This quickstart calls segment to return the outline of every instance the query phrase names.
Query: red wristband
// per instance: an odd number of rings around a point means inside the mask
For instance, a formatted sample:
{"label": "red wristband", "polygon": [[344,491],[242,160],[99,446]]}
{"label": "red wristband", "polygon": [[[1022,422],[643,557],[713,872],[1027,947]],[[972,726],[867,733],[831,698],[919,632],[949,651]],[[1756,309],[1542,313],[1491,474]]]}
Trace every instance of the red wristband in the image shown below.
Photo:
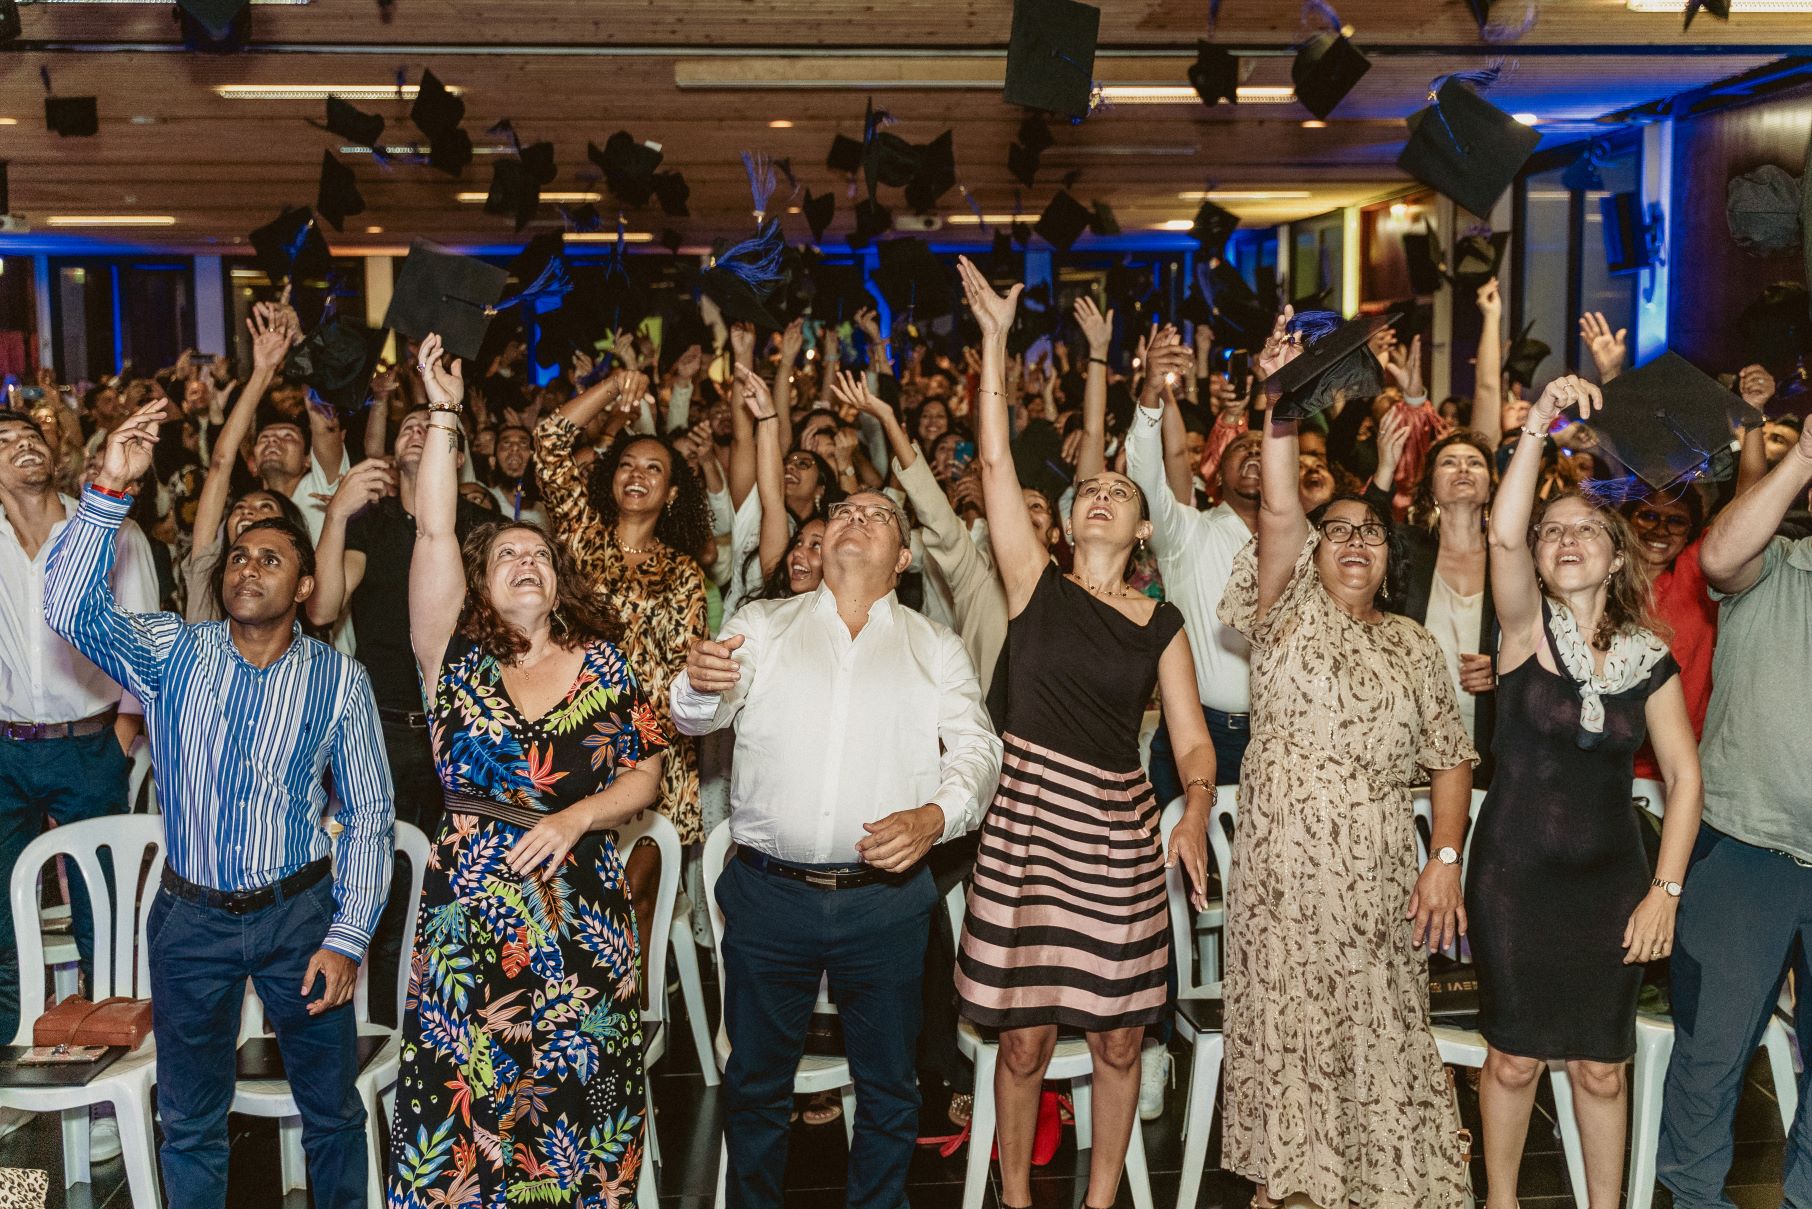
{"label": "red wristband", "polygon": [[109,498],[122,501],[129,501],[134,498],[131,493],[117,491],[92,482],[88,484],[90,489]]}

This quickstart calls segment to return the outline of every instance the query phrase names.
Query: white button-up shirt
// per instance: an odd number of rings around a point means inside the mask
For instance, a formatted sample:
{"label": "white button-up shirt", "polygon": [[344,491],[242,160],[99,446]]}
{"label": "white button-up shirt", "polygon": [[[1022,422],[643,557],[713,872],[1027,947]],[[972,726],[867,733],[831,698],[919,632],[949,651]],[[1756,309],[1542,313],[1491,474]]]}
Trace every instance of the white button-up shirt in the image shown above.
{"label": "white button-up shirt", "polygon": [[742,668],[738,685],[723,694],[699,692],[683,671],[672,684],[671,711],[679,731],[699,736],[736,722],[730,820],[734,841],[781,860],[814,864],[856,864],[864,826],[898,811],[936,803],[945,817],[944,841],[975,829],[998,780],[1003,746],[988,722],[973,664],[954,632],[899,604],[892,592],[874,603],[859,634],[852,638],[829,588],[786,599],[751,601],[738,610],[720,637],[744,636],[735,658]]}
{"label": "white button-up shirt", "polygon": [[1232,572],[1234,560],[1254,534],[1226,502],[1206,512],[1180,504],[1171,491],[1165,474],[1159,411],[1138,407],[1127,440],[1127,475],[1139,486],[1148,503],[1153,528],[1149,544],[1158,561],[1166,598],[1180,609],[1190,641],[1201,702],[1207,708],[1226,713],[1249,713],[1249,645],[1242,634],[1221,622],[1216,613]]}
{"label": "white button-up shirt", "polygon": [[[91,717],[117,706],[125,713],[143,713],[140,704],[104,672],[49,628],[44,615],[44,581],[50,551],[78,508],[78,500],[60,494],[66,518],[56,523],[35,557],[28,557],[4,508],[0,508],[0,720],[33,723],[71,722]],[[157,582],[150,544],[137,526],[128,521],[121,526],[110,582],[114,595],[122,607],[134,612],[153,612],[158,606]]]}

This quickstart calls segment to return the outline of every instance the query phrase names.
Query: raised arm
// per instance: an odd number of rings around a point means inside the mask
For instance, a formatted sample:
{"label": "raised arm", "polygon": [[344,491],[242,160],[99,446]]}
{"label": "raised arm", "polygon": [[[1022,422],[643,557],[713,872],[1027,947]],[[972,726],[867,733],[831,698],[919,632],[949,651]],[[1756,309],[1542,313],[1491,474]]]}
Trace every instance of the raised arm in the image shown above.
{"label": "raised arm", "polygon": [[1501,671],[1513,669],[1532,656],[1540,643],[1540,588],[1528,536],[1548,433],[1560,411],[1576,405],[1583,420],[1603,404],[1598,386],[1570,374],[1552,380],[1530,410],[1493,503],[1488,538],[1493,603],[1502,631],[1498,665]]}
{"label": "raised arm", "polygon": [[534,432],[536,477],[547,513],[557,532],[578,532],[600,523],[590,501],[587,476],[574,457],[574,448],[585,426],[593,421],[605,404],[638,400],[647,389],[647,378],[633,371],[620,370],[567,403],[537,425]]}
{"label": "raised arm", "polygon": [[983,276],[966,257],[959,257],[958,266],[966,297],[982,333],[981,383],[974,412],[984,503],[995,560],[1006,590],[1009,616],[1015,616],[1026,606],[1050,557],[1033,524],[1013,462],[1005,381],[1006,340],[1024,283],[1015,283],[1004,297],[996,294]]}
{"label": "raised arm", "polygon": [[[1744,426],[1740,434],[1741,443],[1734,495],[1739,496],[1760,481],[1767,471],[1764,425]],[[1776,380],[1763,366],[1753,364],[1743,368],[1738,375],[1738,391],[1744,401],[1761,412],[1773,398],[1777,388]]]}
{"label": "raised arm", "polygon": [[289,349],[288,338],[268,304],[257,304],[245,323],[253,341],[254,370],[218,431],[212,437],[208,468],[198,500],[191,541],[198,550],[212,544],[224,515],[231,487],[233,465],[240,453],[240,446],[251,429],[258,406]]}
{"label": "raised arm", "polygon": [[755,432],[756,458],[756,488],[761,511],[761,519],[757,549],[760,574],[764,578],[778,566],[791,536],[784,494],[782,455],[777,430],[776,404],[759,375],[746,366],[738,365],[735,370],[738,405],[749,413]]}
{"label": "raised arm", "polygon": [[773,391],[773,404],[778,438],[777,443],[781,451],[790,449],[793,437],[791,415],[794,391],[793,377],[804,345],[804,318],[793,319],[782,332],[779,341],[779,359]]}
{"label": "raised arm", "polygon": [[443,657],[454,633],[467,591],[456,523],[458,493],[458,418],[464,396],[463,365],[455,359],[450,369],[442,363],[442,343],[437,333],[431,333],[421,344],[417,360],[432,409],[428,439],[424,442],[416,479],[415,497],[416,539],[409,570],[410,640],[424,684],[437,682]]}
{"label": "raised arm", "polygon": [[338,621],[361,581],[367,564],[365,552],[346,548],[347,524],[356,513],[390,493],[396,486],[396,474],[388,459],[380,457],[363,460],[341,478],[327,506],[320,539],[316,549],[316,585],[304,607],[310,623],[326,628]]}
{"label": "raised arm", "polygon": [[1083,401],[1083,422],[1081,444],[1076,459],[1076,480],[1080,481],[1100,475],[1105,467],[1107,391],[1108,385],[1107,353],[1111,342],[1113,311],[1102,314],[1091,297],[1084,295],[1075,302],[1074,316],[1088,343],[1089,353]]}
{"label": "raised arm", "polygon": [[[756,485],[756,457],[754,423],[750,414],[745,407],[732,406],[732,439],[729,459],[728,474],[732,506],[739,509]],[[752,325],[738,324],[730,331],[730,347],[732,355],[732,370],[746,368],[753,372],[753,354],[754,332]]]}
{"label": "raised arm", "polygon": [[1298,556],[1309,535],[1309,523],[1298,492],[1299,460],[1298,421],[1278,419],[1273,411],[1282,389],[1275,384],[1274,373],[1301,352],[1287,333],[1294,309],[1286,304],[1260,354],[1257,369],[1265,380],[1267,412],[1261,451],[1261,500],[1257,528],[1258,616],[1264,617],[1283,594]]}
{"label": "raised arm", "polygon": [[1501,328],[1502,308],[1498,279],[1493,277],[1477,290],[1476,300],[1483,321],[1475,362],[1475,382],[1470,426],[1485,438],[1485,443],[1495,453],[1500,444],[1503,433],[1502,411],[1503,397],[1503,337]]}
{"label": "raised arm", "polygon": [[1580,336],[1586,341],[1591,356],[1598,371],[1600,385],[1607,384],[1622,372],[1627,354],[1626,338],[1628,329],[1617,329],[1614,334],[1602,312],[1586,312],[1579,317]]}
{"label": "raised arm", "polygon": [[1712,588],[1731,595],[1746,590],[1760,578],[1767,548],[1788,509],[1806,498],[1808,484],[1812,484],[1812,424],[1808,424],[1793,448],[1756,485],[1739,495],[1714,518],[1700,549],[1701,566]]}

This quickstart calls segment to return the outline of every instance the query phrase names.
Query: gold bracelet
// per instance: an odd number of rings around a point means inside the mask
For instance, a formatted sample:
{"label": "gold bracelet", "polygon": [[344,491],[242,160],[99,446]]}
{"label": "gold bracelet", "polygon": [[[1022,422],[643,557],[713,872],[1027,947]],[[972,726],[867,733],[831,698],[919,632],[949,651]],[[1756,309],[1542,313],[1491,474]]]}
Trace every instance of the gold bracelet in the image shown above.
{"label": "gold bracelet", "polygon": [[462,405],[458,404],[444,405],[436,404],[431,401],[427,406],[427,410],[431,412],[439,412],[455,414],[460,414],[462,411]]}
{"label": "gold bracelet", "polygon": [[1202,787],[1206,791],[1212,794],[1216,792],[1216,787],[1209,782],[1206,778],[1197,777],[1189,780],[1185,786],[1185,794],[1189,790],[1198,786]]}

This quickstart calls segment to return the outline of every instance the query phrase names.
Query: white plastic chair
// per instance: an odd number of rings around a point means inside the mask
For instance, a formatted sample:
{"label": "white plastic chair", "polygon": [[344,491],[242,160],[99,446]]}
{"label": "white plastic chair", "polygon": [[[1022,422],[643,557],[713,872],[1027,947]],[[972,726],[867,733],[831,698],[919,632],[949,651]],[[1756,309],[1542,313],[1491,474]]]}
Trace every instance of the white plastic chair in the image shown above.
{"label": "white plastic chair", "polygon": [[[974,1066],[973,1105],[965,1175],[962,1209],[980,1209],[989,1184],[989,1170],[996,1133],[995,1076],[999,1046],[968,1020],[958,1018],[958,1049]],[[1085,1038],[1059,1036],[1046,1070],[1045,1079],[1072,1082],[1072,1107],[1078,1150],[1092,1146],[1092,1119],[1090,1089],[1094,1063]],[[1154,1209],[1142,1127],[1135,1115],[1124,1163],[1125,1176],[1136,1209]],[[954,935],[959,946],[966,909],[966,886],[958,882],[944,897]]]}
{"label": "white plastic chair", "polygon": [[[682,926],[670,928],[668,945],[678,976],[689,1029],[705,1085],[714,1088],[721,1080],[716,1064],[697,951],[690,922],[690,910],[682,915]],[[656,990],[664,996],[666,992],[664,984]]]}
{"label": "white plastic chair", "polygon": [[617,848],[624,860],[639,840],[646,838],[656,844],[660,858],[660,873],[649,937],[639,939],[648,1004],[641,1012],[645,1101],[645,1141],[637,1188],[637,1202],[646,1209],[658,1209],[657,1165],[661,1161],[652,1094],[652,1067],[668,1051],[669,1039],[666,1016],[666,964],[681,874],[683,849],[673,823],[655,810],[646,810],[640,818],[617,829]]}
{"label": "white plastic chair", "polygon": [[[149,997],[150,989],[146,925],[164,864],[162,823],[156,816],[131,815],[90,819],[53,828],[27,844],[12,872],[10,887],[20,981],[20,1025],[13,1044],[30,1046],[34,1022],[44,1010],[42,922],[39,912],[38,876],[46,864],[59,855],[73,863],[83,879],[92,905],[94,937],[92,999],[116,996]],[[84,1086],[59,1088],[0,1088],[0,1106],[33,1112],[61,1112],[66,1186],[89,1182],[89,1110],[94,1104],[112,1103],[118,1124],[129,1193],[134,1205],[160,1205],[149,1095],[156,1079],[155,1042],[151,1039],[119,1059]],[[103,849],[113,876],[113,892],[103,876]],[[141,874],[149,857],[149,871],[141,885]]]}
{"label": "white plastic chair", "polygon": [[[135,741],[129,754],[130,763],[127,795],[125,800],[127,812],[156,815],[160,812],[148,741],[141,734]],[[141,794],[145,803],[142,812],[140,808]]]}
{"label": "white plastic chair", "polygon": [[[371,1130],[376,1124],[380,1138],[388,1135],[383,1127],[386,1114],[394,1109],[394,1090],[400,1071],[401,1044],[399,1030],[371,1022],[369,1007],[369,961],[360,963],[353,1004],[359,1035],[385,1037],[384,1044],[361,1069],[354,1084],[367,1113],[368,1203],[383,1205],[382,1145],[372,1139]],[[237,1080],[230,1112],[278,1120],[282,1192],[306,1188],[301,1119],[287,1080]],[[395,852],[408,862],[409,886],[401,953],[413,953],[418,913],[412,906],[420,901],[431,844],[425,834],[413,825],[399,820],[395,825]],[[267,1034],[261,1002],[248,980],[242,1009],[240,1042]],[[387,989],[395,998],[395,1019],[402,1021],[412,963],[406,960],[398,963],[397,986]]]}
{"label": "white plastic chair", "polygon": [[[1219,1013],[1221,994],[1219,968],[1202,969],[1189,943],[1193,913],[1189,903],[1187,876],[1180,863],[1168,870],[1167,897],[1178,976],[1178,1010],[1175,1022],[1178,1034],[1192,1045],[1192,1057],[1182,1126],[1183,1160],[1175,1209],[1194,1209],[1198,1198],[1214,1116],[1224,1051]],[[1237,786],[1219,786],[1208,824],[1211,866],[1219,869],[1225,886]],[[1178,798],[1165,808],[1162,824],[1166,852],[1170,849],[1172,832],[1184,813],[1184,799]]]}
{"label": "white plastic chair", "polygon": [[[724,987],[723,937],[725,922],[715,896],[715,887],[729,857],[731,845],[730,828],[727,821],[713,829],[705,844],[702,869],[705,895],[709,901],[714,950],[719,974],[719,1024],[715,1034],[713,1053],[720,1073],[726,1066],[730,1053],[730,1043],[722,1015]],[[853,1140],[856,1096],[847,1058],[807,1054],[802,1056],[794,1080],[794,1094],[807,1095],[834,1090],[840,1090],[846,1137]],[[720,1147],[715,1202],[716,1209],[724,1209],[727,1178],[727,1142]]]}
{"label": "white plastic chair", "polygon": [[[1650,1209],[1655,1182],[1664,1082],[1674,1043],[1674,1027],[1671,1017],[1639,1011],[1636,1022],[1637,1044],[1630,1090],[1632,1118],[1626,1201],[1628,1209]],[[1785,1132],[1790,1135],[1798,1108],[1797,1078],[1793,1062],[1793,1035],[1779,1014],[1772,1014],[1763,1032],[1761,1047],[1767,1056],[1773,1088]],[[1658,818],[1664,815],[1665,788],[1659,781],[1637,779],[1632,790],[1636,804]],[[1780,1006],[1790,1013],[1793,1007],[1791,993],[1784,991]]]}

